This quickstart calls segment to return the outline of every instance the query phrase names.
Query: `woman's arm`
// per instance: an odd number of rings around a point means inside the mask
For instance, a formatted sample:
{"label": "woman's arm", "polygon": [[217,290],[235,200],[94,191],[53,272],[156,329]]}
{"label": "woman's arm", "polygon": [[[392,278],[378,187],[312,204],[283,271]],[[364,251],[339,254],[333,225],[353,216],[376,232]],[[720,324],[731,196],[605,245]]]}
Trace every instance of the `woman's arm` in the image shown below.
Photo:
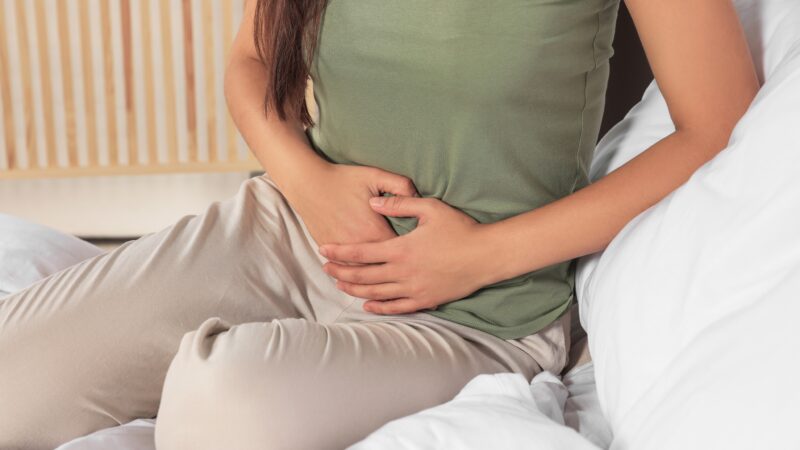
{"label": "woman's arm", "polygon": [[496,280],[503,279],[603,249],[630,220],[685,182],[702,165],[711,159],[726,146],[733,128],[749,106],[759,87],[755,70],[740,23],[730,0],[674,0],[668,1],[626,0],[657,82],[666,100],[676,131],[610,174],[572,195],[530,212],[487,227],[488,239],[509,256],[502,272],[495,275]]}
{"label": "woman's arm", "polygon": [[233,119],[248,145],[258,160],[282,191],[291,189],[294,180],[303,179],[315,171],[320,170],[326,165],[326,161],[316,154],[310,146],[301,123],[297,118],[287,117],[285,121],[280,120],[276,114],[265,115],[263,102],[269,79],[269,72],[257,55],[253,38],[253,29],[256,0],[247,0],[245,7],[244,18],[231,47],[229,60],[226,68],[224,86],[227,105]]}
{"label": "woman's arm", "polygon": [[379,241],[397,236],[385,219],[367,206],[370,196],[386,192],[402,195],[412,196],[417,193],[410,179],[375,168],[332,164],[318,155],[311,147],[300,120],[289,117],[284,121],[275,114],[265,114],[263,102],[271,71],[258,58],[253,38],[256,0],[247,0],[244,18],[232,45],[229,61],[225,73],[225,92],[228,108],[237,127],[258,160],[294,209],[300,214],[313,237],[318,243],[347,243]]}
{"label": "woman's arm", "polygon": [[733,128],[750,104],[759,87],[757,77],[740,23],[730,0],[627,0],[653,71],[667,102],[676,131],[607,176],[573,194],[542,207],[493,224],[481,225],[461,217],[445,205],[432,199],[389,198],[375,210],[388,215],[412,215],[420,218],[419,227],[408,235],[379,244],[322,247],[323,254],[335,261],[384,262],[383,270],[358,268],[329,263],[325,269],[340,281],[340,288],[353,295],[374,299],[397,298],[401,300],[365,303],[365,309],[382,313],[402,313],[435,306],[468,294],[484,286],[603,249],[630,220],[688,180],[692,173],[725,147]]}

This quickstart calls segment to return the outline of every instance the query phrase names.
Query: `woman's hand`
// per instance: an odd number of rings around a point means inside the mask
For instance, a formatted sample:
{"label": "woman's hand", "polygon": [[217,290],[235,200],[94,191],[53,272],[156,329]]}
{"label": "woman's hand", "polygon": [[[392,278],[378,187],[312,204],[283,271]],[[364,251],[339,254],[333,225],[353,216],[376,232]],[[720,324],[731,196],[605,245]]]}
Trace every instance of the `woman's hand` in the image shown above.
{"label": "woman's hand", "polygon": [[490,257],[482,225],[469,216],[439,200],[431,198],[397,197],[377,197],[370,200],[372,208],[383,215],[401,217],[418,217],[418,226],[408,234],[381,242],[346,245],[323,245],[319,252],[331,261],[322,266],[326,273],[337,279],[337,287],[348,294],[370,300],[364,303],[364,310],[381,314],[398,314],[418,311],[462,298],[489,284],[487,267]]}
{"label": "woman's hand", "polygon": [[373,167],[336,164],[325,163],[306,173],[303,181],[293,182],[282,191],[289,202],[302,218],[314,240],[320,245],[333,243],[340,244],[347,244],[382,241],[397,236],[387,220],[369,206],[369,199],[385,192],[404,196],[413,196],[418,195],[413,183],[409,178]]}

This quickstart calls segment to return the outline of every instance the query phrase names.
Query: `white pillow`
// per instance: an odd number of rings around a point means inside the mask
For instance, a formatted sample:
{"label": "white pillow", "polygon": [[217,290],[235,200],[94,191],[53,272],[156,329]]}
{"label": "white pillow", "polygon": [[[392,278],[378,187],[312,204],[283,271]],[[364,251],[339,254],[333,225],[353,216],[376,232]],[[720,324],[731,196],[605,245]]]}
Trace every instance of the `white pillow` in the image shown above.
{"label": "white pillow", "polygon": [[[652,448],[800,448],[800,434],[793,429],[800,414],[800,391],[795,382],[800,365],[796,357],[800,344],[800,333],[795,322],[800,315],[800,151],[800,3],[795,0],[736,1],[765,85],[735,130],[727,149],[703,167],[684,185],[629,223],[603,253],[580,260],[577,285],[583,324],[589,334],[600,399],[616,437],[611,448]],[[657,86],[651,85],[640,104],[599,144],[592,174],[595,179],[617,167],[674,130]]]}
{"label": "white pillow", "polygon": [[91,257],[101,254],[102,250],[73,236],[12,216],[0,213],[0,296],[20,290],[51,274]]}

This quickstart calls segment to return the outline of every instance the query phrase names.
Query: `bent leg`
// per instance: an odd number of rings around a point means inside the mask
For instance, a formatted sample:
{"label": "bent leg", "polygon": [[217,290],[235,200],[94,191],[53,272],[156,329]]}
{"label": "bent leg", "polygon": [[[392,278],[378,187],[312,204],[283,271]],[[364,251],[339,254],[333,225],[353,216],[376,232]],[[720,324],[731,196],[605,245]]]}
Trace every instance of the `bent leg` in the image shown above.
{"label": "bent leg", "polygon": [[258,178],[246,181],[233,199],[211,205],[202,215],[185,217],[173,226],[124,245],[111,252],[70,267],[0,301],[0,448],[52,448],[67,440],[140,417],[153,417],[157,411],[164,376],[184,334],[197,328],[206,318],[218,316],[232,323],[269,320],[279,317],[304,317],[316,320],[332,320],[351,301],[348,297],[330,298],[326,304],[314,298],[330,293],[313,242],[270,179]]}
{"label": "bent leg", "polygon": [[498,338],[488,344],[466,339],[447,326],[430,321],[407,319],[320,324],[301,319],[281,319],[263,323],[250,323],[231,327],[220,320],[210,319],[196,331],[186,335],[167,375],[156,427],[156,443],[159,450],[188,449],[341,449],[356,442],[389,421],[450,400],[471,379],[480,373],[521,372],[530,379],[538,369],[535,361],[522,351]]}

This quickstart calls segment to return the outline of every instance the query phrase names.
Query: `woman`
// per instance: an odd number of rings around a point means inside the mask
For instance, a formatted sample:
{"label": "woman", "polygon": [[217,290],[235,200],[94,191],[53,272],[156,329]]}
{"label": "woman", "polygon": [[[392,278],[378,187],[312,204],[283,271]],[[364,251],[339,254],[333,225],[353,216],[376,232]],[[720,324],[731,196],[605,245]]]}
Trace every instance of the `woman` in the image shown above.
{"label": "woman", "polygon": [[[56,274],[0,302],[0,448],[47,448],[97,429],[158,414],[156,442],[159,449],[344,448],[390,420],[447,401],[477,374],[514,371],[529,377],[542,370],[561,371],[567,360],[573,258],[602,249],[629,220],[676,188],[722,148],[759,86],[731,0],[627,1],[677,131],[602,180],[588,186],[587,169],[600,124],[617,0],[395,2],[340,0],[250,0],[226,71],[226,94],[233,119],[269,175],[245,182],[236,197],[113,251]],[[312,77],[320,115],[314,125],[302,100],[308,74]]]}

